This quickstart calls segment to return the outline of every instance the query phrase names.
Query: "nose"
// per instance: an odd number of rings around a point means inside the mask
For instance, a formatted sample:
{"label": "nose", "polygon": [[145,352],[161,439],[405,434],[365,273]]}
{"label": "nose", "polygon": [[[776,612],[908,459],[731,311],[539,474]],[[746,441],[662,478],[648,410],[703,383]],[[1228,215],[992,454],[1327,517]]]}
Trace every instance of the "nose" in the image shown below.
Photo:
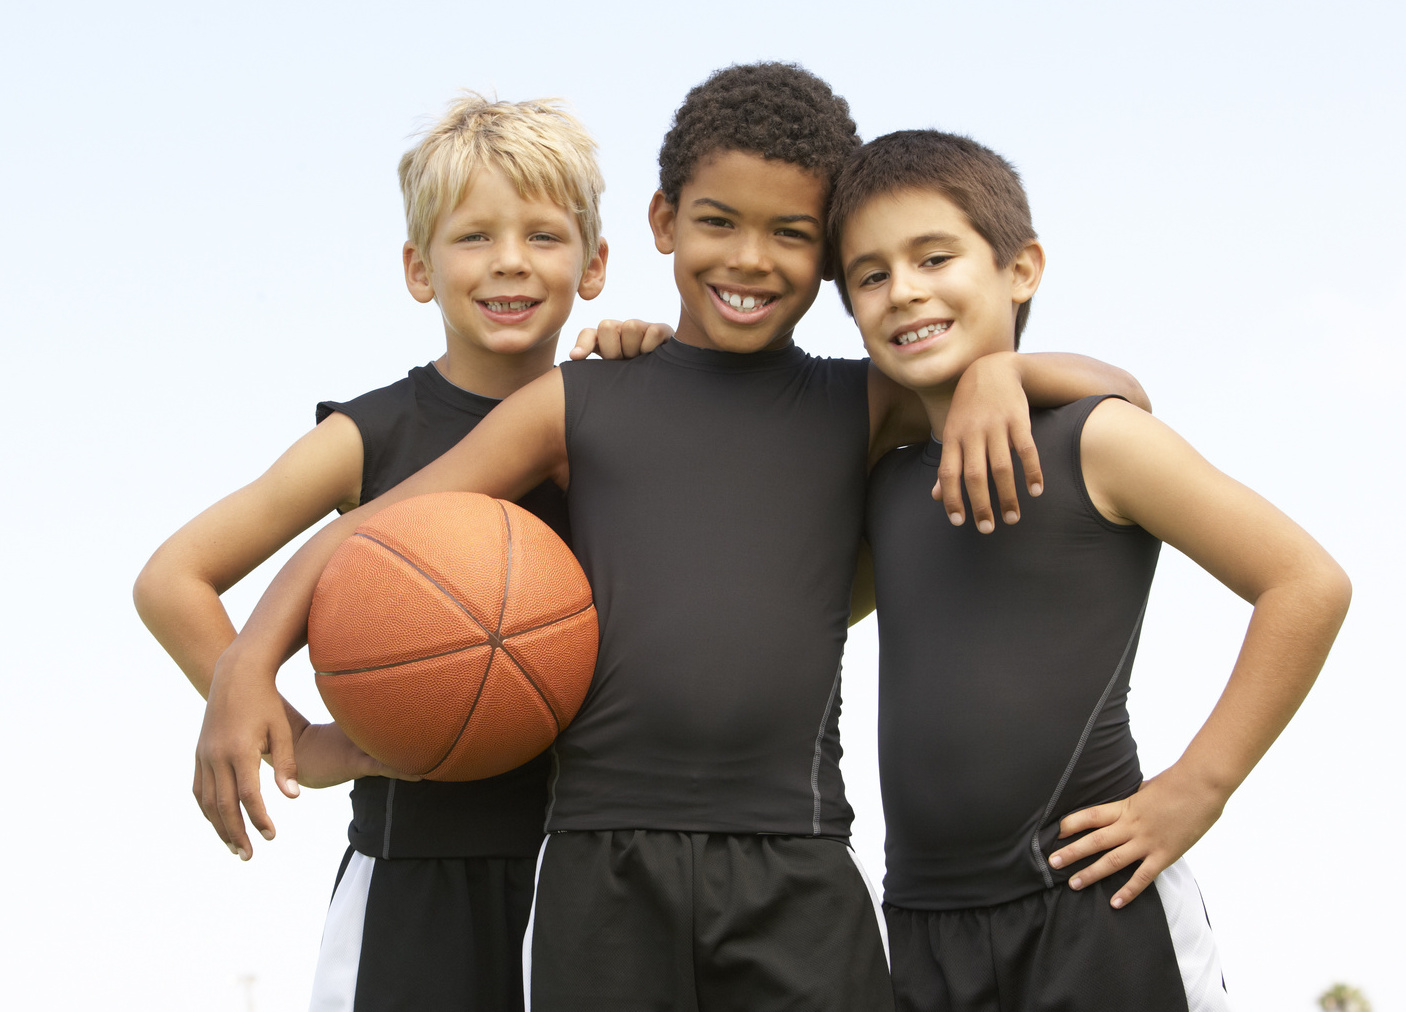
{"label": "nose", "polygon": [[895,308],[921,301],[926,297],[926,293],[920,284],[916,273],[902,265],[897,265],[891,270],[889,285],[890,302]]}
{"label": "nose", "polygon": [[728,266],[740,272],[753,274],[768,273],[772,268],[765,246],[763,237],[748,230],[739,230],[732,246],[731,255],[728,262]]}
{"label": "nose", "polygon": [[512,275],[521,274],[526,271],[528,262],[525,245],[521,242],[511,237],[507,237],[499,240],[495,245],[495,257],[493,267],[495,275]]}

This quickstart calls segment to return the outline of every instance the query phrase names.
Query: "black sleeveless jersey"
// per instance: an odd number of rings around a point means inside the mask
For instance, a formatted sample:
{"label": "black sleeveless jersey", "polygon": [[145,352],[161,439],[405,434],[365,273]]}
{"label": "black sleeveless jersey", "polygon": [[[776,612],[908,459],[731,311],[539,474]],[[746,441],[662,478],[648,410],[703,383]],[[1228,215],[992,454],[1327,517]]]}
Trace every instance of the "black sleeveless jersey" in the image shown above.
{"label": "black sleeveless jersey", "polygon": [[591,689],[577,717],[557,741],[548,830],[629,829],[847,836],[852,817],[838,767],[839,662],[847,629],[850,588],[862,523],[868,432],[866,363],[812,358],[795,347],[736,355],[672,342],[650,355],[628,362],[587,361],[563,364],[570,483],[567,495],[577,555],[591,582],[601,625],[600,652]]}
{"label": "black sleeveless jersey", "polygon": [[[380,777],[359,778],[352,787],[353,820],[349,828],[349,841],[359,852],[379,858],[428,857],[535,856],[542,839],[549,760],[545,754],[515,770],[486,780],[466,782],[398,781]],[[316,409],[319,423],[335,410],[350,417],[360,430],[364,451],[361,503],[370,502],[447,451],[474,427],[498,401],[466,391],[447,381],[432,364],[412,369],[406,378],[346,402],[321,402]],[[553,483],[543,483],[519,501],[571,543],[563,493]]]}
{"label": "black sleeveless jersey", "polygon": [[1130,671],[1161,542],[1138,527],[1113,524],[1098,513],[1086,493],[1079,458],[1083,423],[1101,398],[1089,398],[1061,408],[1032,412],[1033,431],[1046,480],[1043,496],[1023,501],[1020,523],[982,536],[971,523],[954,528],[930,496],[942,450],[938,442],[903,448],[884,457],[871,475],[866,529],[874,554],[880,642],[879,760],[887,832],[885,900],[898,906],[936,911],[1002,903],[1069,878],[1073,868],[1049,869],[1060,818],[1077,809],[1126,797],[1142,780],[1126,708]]}

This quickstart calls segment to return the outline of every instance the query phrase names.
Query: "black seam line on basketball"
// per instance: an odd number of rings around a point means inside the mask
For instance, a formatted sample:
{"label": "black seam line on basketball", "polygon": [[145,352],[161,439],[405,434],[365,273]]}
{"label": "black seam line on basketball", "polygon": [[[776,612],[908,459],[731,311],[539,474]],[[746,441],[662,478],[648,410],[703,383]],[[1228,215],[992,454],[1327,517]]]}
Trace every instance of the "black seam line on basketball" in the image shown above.
{"label": "black seam line on basketball", "polygon": [[502,628],[505,615],[511,580],[513,556],[513,530],[510,518],[505,505],[501,500],[495,500],[502,516],[506,532],[507,554],[507,563],[505,569],[500,608],[497,626],[495,633],[496,637],[495,646],[502,643]]}
{"label": "black seam line on basketball", "polygon": [[520,672],[528,683],[537,693],[552,716],[558,733],[562,730],[561,720],[553,705],[532,674],[513,654],[509,649],[512,639],[527,633],[542,629],[585,613],[593,608],[593,601],[576,611],[512,634],[501,641],[503,652]]}
{"label": "black seam line on basketball", "polygon": [[[523,676],[551,715],[551,722],[557,726],[557,734],[561,734],[561,721],[547,696],[512,654],[503,642],[503,619],[508,613],[508,594],[513,582],[513,521],[508,512],[508,508],[502,499],[495,499],[498,506],[498,512],[503,514],[503,525],[508,533],[508,565],[503,571],[503,604],[498,610],[498,636],[494,641],[494,647],[501,647],[504,655]],[[484,682],[489,679],[485,674]]]}
{"label": "black seam line on basketball", "polygon": [[517,668],[527,682],[539,696],[553,719],[557,735],[561,730],[561,721],[550,701],[530,673],[507,648],[505,644],[502,651],[507,659]]}
{"label": "black seam line on basketball", "polygon": [[[478,682],[477,690],[458,732],[446,751],[431,768],[431,772],[439,767],[452,755],[473,717],[491,672],[494,658],[502,643],[501,631],[506,604],[511,571],[512,551],[512,532],[507,516],[506,510],[502,503],[498,502],[507,530],[508,558],[501,595],[500,613],[496,630],[490,632],[465,609],[461,609],[484,630],[490,641],[491,648],[487,664]],[[458,601],[436,582],[436,586],[458,605]],[[408,564],[415,565],[407,559]],[[425,574],[433,582],[433,578]]]}
{"label": "black seam line on basketball", "polygon": [[401,666],[410,663],[415,663],[434,660],[487,646],[493,649],[493,644],[488,640],[445,651],[441,653],[416,657],[394,662],[361,668],[330,671],[317,671],[316,674],[327,677],[373,672]]}
{"label": "black seam line on basketball", "polygon": [[457,648],[440,653],[413,658],[409,661],[398,661],[385,664],[353,669],[342,669],[330,671],[319,671],[315,673],[327,677],[372,672],[399,666],[407,663],[433,660],[486,646],[492,649],[499,647],[506,649],[513,639],[539,630],[580,615],[592,609],[594,602],[588,602],[585,606],[575,611],[548,620],[540,624],[522,629],[500,638],[496,645],[491,639]]}
{"label": "black seam line on basketball", "polygon": [[500,639],[497,632],[489,630],[461,603],[455,598],[453,594],[429,573],[409,558],[381,540],[368,534],[357,531],[351,536],[360,537],[380,546],[397,558],[401,560],[425,578],[489,637],[491,642],[495,639]]}
{"label": "black seam line on basketball", "polygon": [[506,648],[507,644],[513,639],[580,615],[590,610],[593,606],[593,600],[581,608],[573,612],[549,619],[537,625],[520,629],[501,638],[500,642]]}
{"label": "black seam line on basketball", "polygon": [[493,661],[498,649],[495,645],[490,651],[489,657],[482,674],[479,678],[476,692],[459,730],[445,752],[429,769],[426,773],[432,773],[440,767],[449,757],[457,746],[474,714],[492,668]]}

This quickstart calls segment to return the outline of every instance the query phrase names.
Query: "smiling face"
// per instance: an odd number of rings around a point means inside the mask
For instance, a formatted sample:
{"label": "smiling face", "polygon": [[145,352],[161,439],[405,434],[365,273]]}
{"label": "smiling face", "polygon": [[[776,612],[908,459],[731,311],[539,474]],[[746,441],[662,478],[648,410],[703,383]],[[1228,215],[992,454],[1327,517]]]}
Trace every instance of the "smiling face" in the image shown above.
{"label": "smiling face", "polygon": [[659,252],[674,254],[674,276],[683,302],[676,337],[684,343],[724,351],[746,353],[786,346],[796,324],[815,299],[822,276],[823,214],[827,188],[824,180],[792,164],[749,153],[723,150],[700,162],[690,179],[682,186],[677,206],[656,193],[650,208],[650,220]]}
{"label": "smiling face", "polygon": [[[604,284],[606,245],[588,263],[576,215],[545,198],[524,198],[510,179],[494,167],[486,166],[476,172],[463,201],[437,221],[426,252],[407,242],[404,253],[407,287],[419,302],[436,301],[442,313],[448,346],[447,356],[458,372],[473,376],[475,392],[501,397],[521,383],[520,373],[540,374],[553,364],[557,336],[569,315],[575,295],[593,299]],[[502,385],[493,378],[502,375],[510,385],[503,392],[486,388]]]}
{"label": "smiling face", "polygon": [[840,244],[840,261],[854,314],[868,352],[878,368],[901,385],[918,391],[954,388],[963,371],[979,356],[1015,348],[1015,310],[1035,293],[1043,266],[1043,251],[1032,239],[1006,268],[998,267],[993,251],[956,205],[937,191],[902,191],[876,196],[856,209],[845,222]]}

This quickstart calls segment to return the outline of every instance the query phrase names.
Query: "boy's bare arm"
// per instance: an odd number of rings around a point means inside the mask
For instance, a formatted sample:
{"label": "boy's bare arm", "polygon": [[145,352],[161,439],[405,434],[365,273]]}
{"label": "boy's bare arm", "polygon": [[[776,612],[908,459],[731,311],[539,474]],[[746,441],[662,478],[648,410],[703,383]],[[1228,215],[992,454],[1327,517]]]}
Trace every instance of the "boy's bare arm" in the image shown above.
{"label": "boy's bare arm", "polygon": [[[359,430],[349,417],[335,413],[294,444],[256,481],[229,495],[189,522],[158,548],[140,574],[134,587],[134,601],[144,622],[203,698],[207,697],[216,662],[235,637],[235,630],[220,596],[289,541],[334,509],[354,507],[359,495],[362,466],[362,446]],[[285,700],[284,707],[295,738],[303,785],[328,786],[361,776],[395,773],[354,746],[333,725],[312,725]]]}
{"label": "boy's bare arm", "polygon": [[266,840],[275,834],[259,791],[259,756],[269,754],[278,786],[290,797],[297,794],[297,772],[289,723],[274,685],[277,668],[304,643],[308,610],[316,582],[335,549],[366,518],[393,503],[418,494],[450,490],[482,492],[500,498],[515,499],[548,477],[565,487],[567,480],[563,389],[560,371],[553,370],[503,401],[464,440],[434,462],[383,495],[334,521],[305,544],[270,584],[242,631],[217,662],[197,751],[194,788],[201,807],[222,840],[247,856],[252,852],[240,810],[241,804]]}
{"label": "boy's bare arm", "polygon": [[258,479],[219,501],[189,522],[160,546],[140,573],[134,587],[134,601],[143,622],[203,697],[207,696],[216,661],[235,636],[235,629],[219,597],[287,543],[334,509],[355,507],[359,495],[362,465],[362,448],[359,430],[347,415],[333,414],[294,444]]}
{"label": "boy's bare arm", "polygon": [[1255,608],[1223,695],[1180,759],[1127,800],[1078,812],[1061,821],[1061,836],[1094,830],[1050,857],[1056,868],[1102,852],[1101,858],[1070,881],[1078,889],[1136,861],[1142,864],[1111,902],[1120,907],[1133,899],[1211,827],[1231,795],[1285,727],[1314,682],[1347,611],[1351,590],[1346,574],[1310,536],[1258,495],[1215,469],[1169,428],[1128,404],[1112,400],[1097,406],[1086,424],[1081,445],[1085,480],[1095,505],[1112,520],[1137,524],[1182,551]]}
{"label": "boy's bare arm", "polygon": [[[1029,406],[1054,407],[1097,394],[1116,394],[1147,410],[1151,407],[1139,382],[1126,371],[1091,358],[1075,354],[1001,352],[980,357],[962,373],[942,425],[943,454],[933,498],[941,498],[950,520],[958,526],[966,520],[962,492],[964,484],[978,530],[989,534],[995,527],[987,476],[994,480],[1002,519],[1009,524],[1019,521],[1020,511],[1011,450],[1020,459],[1029,495],[1043,492],[1043,477],[1030,426]],[[898,386],[871,365],[869,389],[871,420],[871,464],[895,446],[925,440],[932,425],[917,395]]]}

